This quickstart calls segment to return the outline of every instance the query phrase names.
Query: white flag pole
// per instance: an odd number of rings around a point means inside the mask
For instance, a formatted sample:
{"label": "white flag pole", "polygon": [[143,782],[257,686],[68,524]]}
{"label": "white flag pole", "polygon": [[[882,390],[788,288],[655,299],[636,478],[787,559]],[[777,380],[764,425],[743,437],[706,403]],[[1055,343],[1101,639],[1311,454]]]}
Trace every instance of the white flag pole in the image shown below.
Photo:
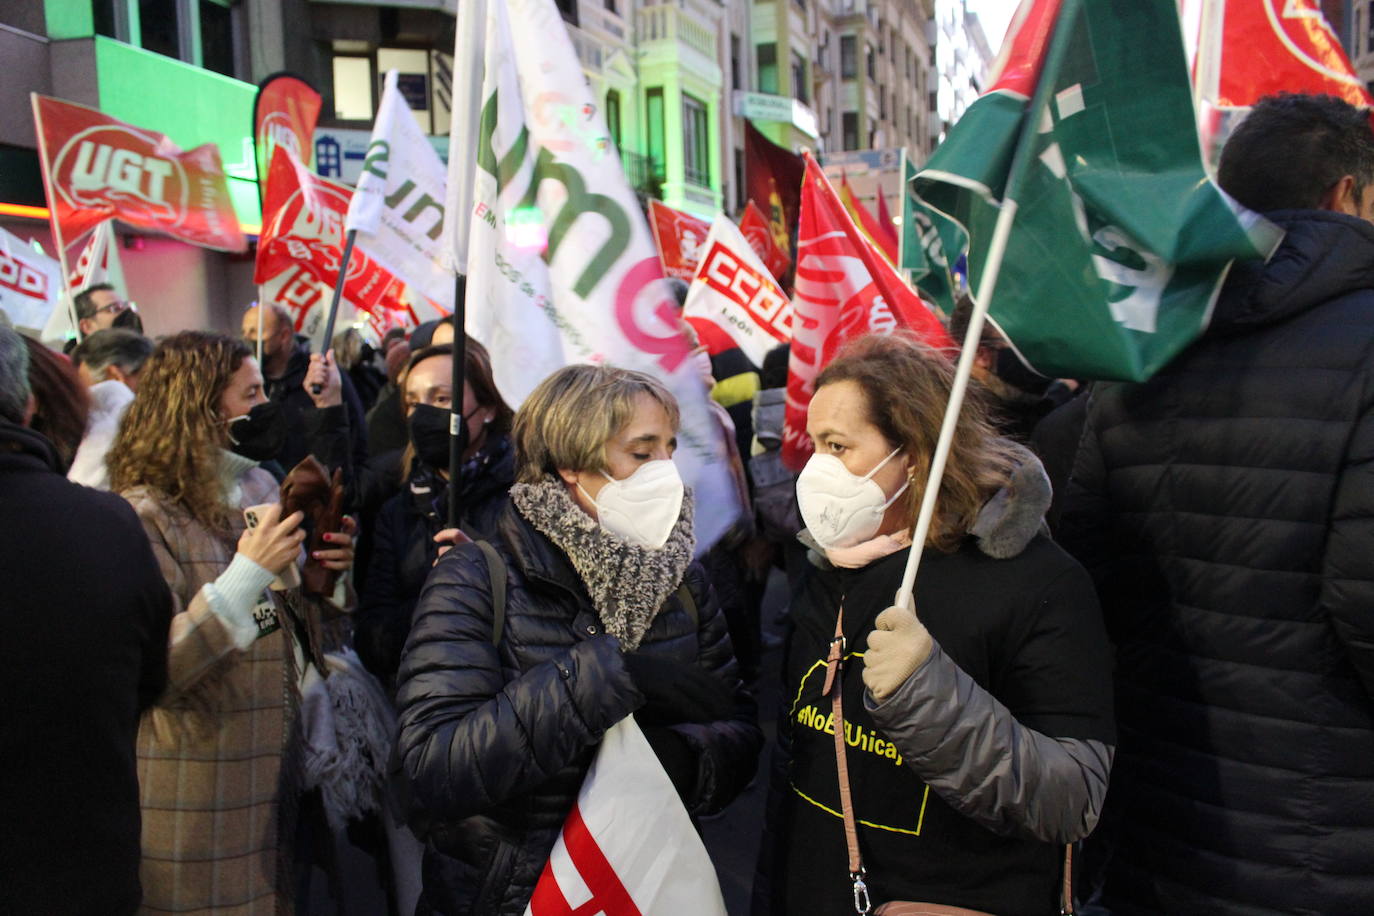
{"label": "white flag pole", "polygon": [[[949,399],[922,499],[902,582],[894,599],[895,606],[913,610],[915,580],[945,468],[989,306],[993,297],[1018,205],[1010,195],[1019,188],[1032,159],[1033,145],[1023,137],[1016,150],[1008,174],[1006,192],[990,242],[969,323],[963,340]],[[1042,125],[1042,118],[1047,118],[1051,84],[1043,70],[1055,59],[1070,36],[1064,24],[1071,21],[1081,7],[1081,1],[1066,0],[1059,12],[1041,73],[1025,118],[1025,125]]]}
{"label": "white flag pole", "polygon": [[894,601],[897,607],[912,609],[914,583],[932,518],[937,498],[988,309],[995,287],[1017,208],[1015,200],[1005,200],[1000,210],[969,322],[962,344],[950,395],[922,499],[904,575]]}
{"label": "white flag pole", "polygon": [[459,433],[463,422],[462,407],[464,400],[467,340],[466,331],[466,304],[468,257],[483,87],[486,66],[487,0],[464,0],[459,5],[456,35],[448,169],[442,254],[445,266],[454,271],[453,351],[452,355],[448,507],[448,527],[459,528],[461,509],[459,502],[462,457],[459,448]]}
{"label": "white flag pole", "polygon": [[485,71],[487,0],[464,0],[459,5],[455,47],[448,172],[443,246],[445,265],[460,275],[466,275],[473,200],[473,190],[479,138],[479,126],[482,101],[481,95]]}

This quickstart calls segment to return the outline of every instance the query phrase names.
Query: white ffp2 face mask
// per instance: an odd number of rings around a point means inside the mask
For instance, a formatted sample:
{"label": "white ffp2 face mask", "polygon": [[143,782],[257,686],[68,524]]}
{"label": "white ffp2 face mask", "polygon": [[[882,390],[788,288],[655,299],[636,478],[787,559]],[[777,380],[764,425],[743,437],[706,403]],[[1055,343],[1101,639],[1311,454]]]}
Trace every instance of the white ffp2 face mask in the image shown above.
{"label": "white ffp2 face mask", "polygon": [[909,485],[907,480],[890,499],[871,477],[901,450],[894,450],[865,475],[859,476],[850,472],[837,456],[816,454],[811,457],[798,478],[796,488],[800,512],[812,537],[825,550],[851,547],[871,539],[877,533],[886,510],[903,494]]}
{"label": "white ffp2 face mask", "polygon": [[582,489],[583,493],[595,506],[601,527],[620,538],[646,548],[659,549],[665,544],[681,514],[685,487],[673,460],[653,460],[645,463],[625,479],[617,480],[606,474],[607,482],[594,499]]}

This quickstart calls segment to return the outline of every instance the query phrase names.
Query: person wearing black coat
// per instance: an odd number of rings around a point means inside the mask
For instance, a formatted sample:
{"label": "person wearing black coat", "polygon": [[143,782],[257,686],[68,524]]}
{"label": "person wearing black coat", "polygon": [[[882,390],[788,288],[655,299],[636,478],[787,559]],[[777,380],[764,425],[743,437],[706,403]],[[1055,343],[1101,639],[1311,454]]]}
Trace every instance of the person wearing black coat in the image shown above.
{"label": "person wearing black coat", "polygon": [[[320,367],[321,358],[312,358],[307,339],[294,335],[291,316],[282,305],[271,303],[263,313],[262,368],[267,398],[279,406],[287,421],[287,440],[274,458],[283,471],[289,471],[310,453],[331,469],[342,468],[350,481],[355,469],[367,464],[366,419],[362,404],[347,374],[338,372],[337,367]],[[251,347],[257,347],[258,305],[246,310],[242,323],[243,339]],[[318,395],[307,389],[317,379],[329,379]]]}
{"label": "person wearing black coat", "polygon": [[517,483],[491,544],[505,569],[504,629],[494,637],[493,577],[501,575],[477,544],[461,544],[441,558],[420,597],[398,677],[399,754],[419,808],[429,817],[420,913],[483,916],[522,915],[606,729],[633,714],[691,814],[719,812],[751,780],[762,739],[753,702],[741,683],[723,617],[699,566],[693,563],[692,504],[671,461],[678,415],[676,402],[658,381],[639,373],[599,366],[570,366],[552,374],[529,397],[515,420]]}
{"label": "person wearing black coat", "polygon": [[[1112,712],[1110,650],[1089,575],[1042,532],[1050,491],[1044,469],[1029,451],[995,434],[980,392],[963,405],[908,607],[898,605],[926,472],[956,371],[944,354],[900,333],[862,336],[845,344],[816,379],[805,428],[815,450],[797,479],[797,496],[810,554],[791,602],[792,629],[783,661],[783,718],[779,725],[768,820],[754,892],[756,916],[805,916],[846,912],[867,896],[875,907],[901,902],[965,908],[1005,916],[1041,916],[1060,911],[1065,847],[1093,831],[1106,793],[1115,740]],[[851,803],[863,873],[853,867],[841,810]],[[843,736],[843,770],[837,757],[837,736]]]}
{"label": "person wearing black coat", "polygon": [[70,483],[62,476],[53,444],[27,426],[27,354],[15,331],[0,327],[0,530],[0,699],[5,709],[0,718],[0,913],[125,914],[135,913],[142,896],[139,873],[141,822],[135,748],[140,715],[163,691],[167,678],[167,642],[173,607],[171,596],[138,517],[123,498]]}
{"label": "person wearing black coat", "polygon": [[1329,97],[1282,96],[1260,102],[1229,140],[1219,163],[1221,188],[1284,229],[1285,239],[1268,261],[1234,265],[1205,336],[1146,383],[1094,387],[1060,535],[1096,577],[1109,632],[1117,647],[1119,751],[1103,821],[1107,870],[1102,902],[1114,913],[1374,913],[1374,224],[1374,140],[1366,112]]}
{"label": "person wearing black coat", "polygon": [[[386,686],[392,687],[416,602],[443,543],[452,543],[455,533],[448,526],[449,421],[451,408],[452,345],[440,345],[416,351],[406,372],[404,395],[411,433],[403,463],[410,468],[404,489],[385,503],[376,518],[368,567],[355,620],[354,644],[365,666]],[[488,352],[476,340],[467,340],[463,410],[466,442],[459,482],[459,518],[461,533],[472,540],[492,535],[514,478],[514,452],[509,434],[513,413],[496,390]]]}

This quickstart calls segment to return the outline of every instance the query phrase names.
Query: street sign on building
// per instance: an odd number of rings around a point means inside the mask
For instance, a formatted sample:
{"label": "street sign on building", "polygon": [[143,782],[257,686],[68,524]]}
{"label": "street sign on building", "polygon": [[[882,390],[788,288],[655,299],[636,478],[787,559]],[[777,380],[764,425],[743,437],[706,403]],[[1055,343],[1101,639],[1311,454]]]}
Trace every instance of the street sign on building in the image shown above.
{"label": "street sign on building", "polygon": [[733,94],[734,114],[757,121],[781,122],[790,124],[810,137],[818,137],[817,120],[815,112],[796,98],[737,90]]}

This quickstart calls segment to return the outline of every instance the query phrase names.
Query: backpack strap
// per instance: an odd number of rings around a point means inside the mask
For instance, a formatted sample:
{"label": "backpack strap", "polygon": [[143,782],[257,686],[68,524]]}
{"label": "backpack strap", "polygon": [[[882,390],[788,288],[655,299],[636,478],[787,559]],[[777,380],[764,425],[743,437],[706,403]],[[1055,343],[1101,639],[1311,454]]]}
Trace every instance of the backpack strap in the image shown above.
{"label": "backpack strap", "polygon": [[487,560],[493,599],[493,619],[492,642],[493,646],[499,646],[503,634],[506,608],[507,569],[504,561],[492,545],[484,540],[475,542]]}
{"label": "backpack strap", "polygon": [[688,584],[684,578],[677,590],[677,595],[681,604],[691,619],[695,631],[699,626],[699,610],[697,604]]}

